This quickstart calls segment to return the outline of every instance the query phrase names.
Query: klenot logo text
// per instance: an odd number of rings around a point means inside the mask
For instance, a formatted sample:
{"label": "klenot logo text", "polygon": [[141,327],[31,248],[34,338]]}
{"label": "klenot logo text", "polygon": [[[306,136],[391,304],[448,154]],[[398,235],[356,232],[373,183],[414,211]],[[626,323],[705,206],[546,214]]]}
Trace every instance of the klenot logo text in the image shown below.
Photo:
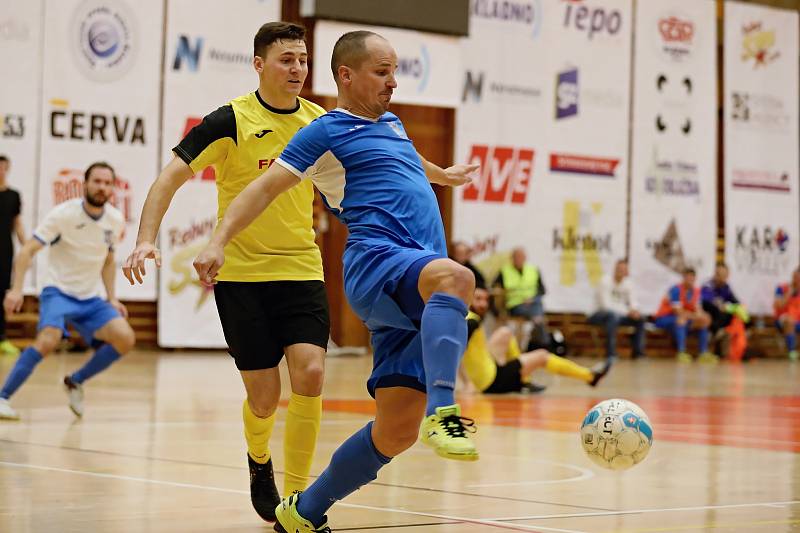
{"label": "klenot logo text", "polygon": [[597,232],[591,231],[596,227],[602,225],[595,221],[603,210],[603,204],[599,202],[593,202],[584,208],[579,201],[565,201],[563,205],[563,222],[561,227],[552,228],[552,251],[559,253],[560,277],[560,286],[573,287],[577,281],[577,267],[579,262],[583,261],[589,282],[593,286],[599,284],[603,275],[602,261],[601,256],[609,256],[612,252],[612,236],[610,232]]}
{"label": "klenot logo text", "polygon": [[469,163],[480,165],[481,172],[478,180],[465,187],[462,197],[464,201],[478,201],[490,203],[500,203],[525,204],[533,170],[534,154],[534,149],[502,146],[480,145],[473,145],[470,150]]}

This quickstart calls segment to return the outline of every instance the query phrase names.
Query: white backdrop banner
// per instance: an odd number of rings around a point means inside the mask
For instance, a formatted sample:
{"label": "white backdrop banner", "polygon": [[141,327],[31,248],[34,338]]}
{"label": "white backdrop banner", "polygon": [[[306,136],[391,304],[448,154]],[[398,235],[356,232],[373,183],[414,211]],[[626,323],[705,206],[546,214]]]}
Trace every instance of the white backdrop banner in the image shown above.
{"label": "white backdrop banner", "polygon": [[774,289],[778,283],[787,282],[793,269],[798,266],[800,215],[798,184],[798,151],[800,147],[798,132],[798,12],[726,1],[725,6],[724,110],[725,132],[725,218],[726,258],[731,270],[731,282],[739,297],[756,313],[771,313]]}
{"label": "white backdrop banner", "polygon": [[398,67],[396,73],[398,85],[391,100],[396,103],[437,106],[444,107],[456,107],[458,103],[459,83],[461,72],[461,57],[460,38],[394,28],[368,26],[320,20],[316,23],[314,32],[314,51],[313,90],[317,95],[336,96],[337,90],[330,67],[333,48],[337,40],[346,32],[360,30],[368,30],[380,34],[391,43],[397,54]]}
{"label": "white backdrop banner", "polygon": [[463,104],[457,112],[457,159],[482,163],[482,174],[478,183],[457,193],[454,208],[454,235],[479,251],[475,258],[492,278],[512,247],[525,247],[529,262],[540,267],[547,290],[545,309],[552,311],[589,311],[594,299],[593,290],[625,247],[625,206],[626,197],[631,19],[631,0],[591,0],[572,2],[537,0],[519,3],[513,10],[495,10],[485,2],[473,1],[470,34],[464,42]]}
{"label": "white backdrop banner", "polygon": [[[254,36],[261,24],[280,19],[280,3],[276,0],[231,0],[222,8],[218,0],[170,0],[168,4],[166,44],[164,62],[164,95],[162,161],[165,165],[173,156],[171,149],[206,115],[239,95],[256,90],[258,86],[258,78],[252,66]],[[159,280],[158,317],[158,343],[165,347],[192,347],[221,348],[226,346],[212,292],[200,285],[192,265],[193,258],[207,242],[216,224],[217,204],[214,169],[209,167],[178,190],[161,226],[159,243],[163,260]]]}
{"label": "white backdrop banner", "polygon": [[[7,179],[9,186],[20,194],[22,203],[22,215],[26,236],[30,236],[34,225],[36,208],[36,190],[38,183],[38,153],[40,114],[41,69],[43,10],[43,0],[33,0],[26,2],[6,2],[0,15],[0,66],[5,82],[0,85],[0,153],[10,158],[11,169]],[[26,277],[26,294],[35,291],[35,272]]]}
{"label": "white backdrop banner", "polygon": [[631,270],[642,311],[654,313],[667,288],[678,281],[683,268],[690,266],[696,269],[701,280],[710,275],[714,265],[717,230],[717,160],[716,3],[712,0],[664,0],[657,2],[644,1],[637,4],[634,79],[630,245]]}
{"label": "white backdrop banner", "polygon": [[[127,222],[125,236],[116,253],[118,267],[134,246],[139,215],[149,185],[157,172],[161,51],[162,37],[163,3],[157,0],[134,2],[127,0],[45,0],[44,57],[39,203],[38,220],[42,220],[52,207],[66,200],[83,195],[83,172],[93,161],[107,161],[116,169],[117,181],[112,203],[122,211]],[[148,276],[144,287],[130,287],[117,267],[117,297],[131,300],[154,300],[156,295],[155,276]],[[39,263],[39,273],[43,265],[44,257]]]}

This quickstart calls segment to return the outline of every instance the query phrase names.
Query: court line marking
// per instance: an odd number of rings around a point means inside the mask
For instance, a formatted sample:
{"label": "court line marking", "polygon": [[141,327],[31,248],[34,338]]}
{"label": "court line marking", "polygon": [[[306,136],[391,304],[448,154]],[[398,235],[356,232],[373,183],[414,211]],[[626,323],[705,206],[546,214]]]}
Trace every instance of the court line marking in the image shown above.
{"label": "court line marking", "polygon": [[[29,464],[0,461],[0,466],[74,474],[107,479],[130,481],[182,488],[196,489],[236,494],[249,495],[249,491],[187,483],[159,480],[114,474],[102,473]],[[382,512],[395,513],[448,520],[458,523],[468,523],[487,526],[500,529],[532,532],[547,531],[558,533],[587,533],[582,531],[517,524],[507,524],[488,519],[478,519],[412,511],[387,507],[378,507],[340,502],[334,505],[348,508],[370,510]]]}
{"label": "court line marking", "polygon": [[471,484],[466,486],[466,488],[485,488],[496,487],[517,486],[546,485],[571,482],[583,481],[595,477],[595,473],[591,470],[587,468],[580,467],[576,465],[546,460],[530,459],[528,461],[550,464],[573,470],[579,471],[579,475],[568,478],[549,480],[538,480],[515,482],[491,483]]}
{"label": "court line marking", "polygon": [[742,527],[749,526],[784,525],[789,525],[800,524],[800,519],[790,519],[788,520],[758,521],[730,523],[719,523],[713,522],[708,524],[698,525],[690,525],[667,527],[621,530],[623,531],[616,530],[612,533],[657,533],[681,531],[696,530],[704,530],[726,528],[734,528],[738,529]]}
{"label": "court line marking", "polygon": [[[6,443],[29,446],[35,446],[81,453],[89,453],[105,455],[116,457],[187,465],[193,466],[219,468],[223,469],[243,471],[247,467],[185,460],[169,458],[162,458],[143,455],[128,454],[104,450],[91,449],[44,443],[21,441],[0,438],[0,443]],[[439,488],[408,485],[375,481],[371,485],[409,490],[421,491],[502,501],[544,505],[555,507],[567,507],[573,509],[585,509],[595,511],[604,511],[609,509],[592,506],[518,498],[458,491]],[[285,475],[285,471],[276,469],[275,473]],[[316,479],[316,475],[309,476]]]}
{"label": "court line marking", "polygon": [[800,504],[800,500],[791,500],[787,501],[763,502],[756,502],[737,504],[730,504],[665,508],[637,509],[630,510],[610,511],[583,513],[570,513],[546,515],[538,515],[507,517],[495,517],[487,519],[494,521],[516,521],[546,519],[571,518],[597,517],[602,516],[614,516],[634,514],[644,514],[674,512],[697,511],[728,509],[758,507],[767,507],[781,505],[796,505]]}

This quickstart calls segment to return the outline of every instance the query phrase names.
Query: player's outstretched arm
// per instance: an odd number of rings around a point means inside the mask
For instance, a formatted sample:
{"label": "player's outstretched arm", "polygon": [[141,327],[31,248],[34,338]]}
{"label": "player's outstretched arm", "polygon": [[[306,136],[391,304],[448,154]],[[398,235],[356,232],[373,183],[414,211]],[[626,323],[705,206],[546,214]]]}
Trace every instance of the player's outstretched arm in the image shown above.
{"label": "player's outstretched arm", "polygon": [[476,164],[459,164],[443,169],[437,165],[428,161],[420,154],[419,155],[425,173],[431,183],[447,186],[460,186],[468,184],[472,182],[476,173],[480,167]]}
{"label": "player's outstretched arm", "polygon": [[175,193],[194,173],[190,167],[176,155],[162,171],[156,180],[151,186],[145,201],[141,215],[136,247],[123,264],[123,273],[131,285],[143,282],[142,277],[146,274],[145,269],[146,259],[154,259],[157,268],[161,266],[161,259],[160,252],[155,246],[155,241],[161,223]]}
{"label": "player's outstretched arm", "polygon": [[200,281],[207,284],[215,284],[215,278],[224,261],[223,247],[237,234],[251,223],[278,195],[299,183],[300,179],[291,172],[279,164],[273,164],[266,172],[253,181],[231,202],[222,220],[217,227],[209,243],[196,258],[193,264],[198,274]]}
{"label": "player's outstretched arm", "polygon": [[6,313],[11,314],[17,312],[21,309],[24,298],[23,294],[24,280],[25,275],[31,264],[33,257],[44,246],[38,239],[30,238],[22,247],[14,259],[13,268],[14,274],[11,287],[4,297],[3,305]]}

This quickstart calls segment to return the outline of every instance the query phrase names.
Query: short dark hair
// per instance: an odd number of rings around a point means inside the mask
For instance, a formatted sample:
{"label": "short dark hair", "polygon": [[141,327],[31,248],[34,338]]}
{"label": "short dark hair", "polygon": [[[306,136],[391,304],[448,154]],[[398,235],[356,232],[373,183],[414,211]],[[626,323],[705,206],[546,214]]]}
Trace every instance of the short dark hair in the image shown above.
{"label": "short dark hair", "polygon": [[84,176],[86,182],[90,176],[91,172],[95,169],[99,168],[103,168],[107,169],[111,171],[113,177],[116,178],[116,175],[113,167],[108,163],[103,161],[99,161],[91,164],[85,171]]}
{"label": "short dark hair", "polygon": [[624,264],[628,265],[629,263],[628,259],[624,257],[622,257],[617,259],[615,265],[616,263],[616,265],[625,263]]}
{"label": "short dark hair", "polygon": [[345,33],[336,42],[333,49],[331,61],[331,67],[334,78],[338,85],[338,68],[343,65],[349,66],[356,69],[367,55],[365,41],[368,37],[373,36],[381,37],[379,34],[365,30],[358,30]]}
{"label": "short dark hair", "polygon": [[696,275],[696,272],[694,268],[692,267],[686,267],[683,269],[683,273],[684,275],[691,274]]}
{"label": "short dark hair", "polygon": [[727,269],[725,270],[729,270],[729,268],[727,264],[723,261],[719,261],[715,264],[715,268],[719,268],[721,267]]}
{"label": "short dark hair", "polygon": [[306,32],[305,26],[298,24],[287,22],[270,22],[262,25],[259,29],[254,38],[254,56],[265,57],[269,46],[280,40],[299,40],[304,41]]}
{"label": "short dark hair", "polygon": [[0,162],[9,162],[9,158],[8,157],[4,155],[0,155]]}

